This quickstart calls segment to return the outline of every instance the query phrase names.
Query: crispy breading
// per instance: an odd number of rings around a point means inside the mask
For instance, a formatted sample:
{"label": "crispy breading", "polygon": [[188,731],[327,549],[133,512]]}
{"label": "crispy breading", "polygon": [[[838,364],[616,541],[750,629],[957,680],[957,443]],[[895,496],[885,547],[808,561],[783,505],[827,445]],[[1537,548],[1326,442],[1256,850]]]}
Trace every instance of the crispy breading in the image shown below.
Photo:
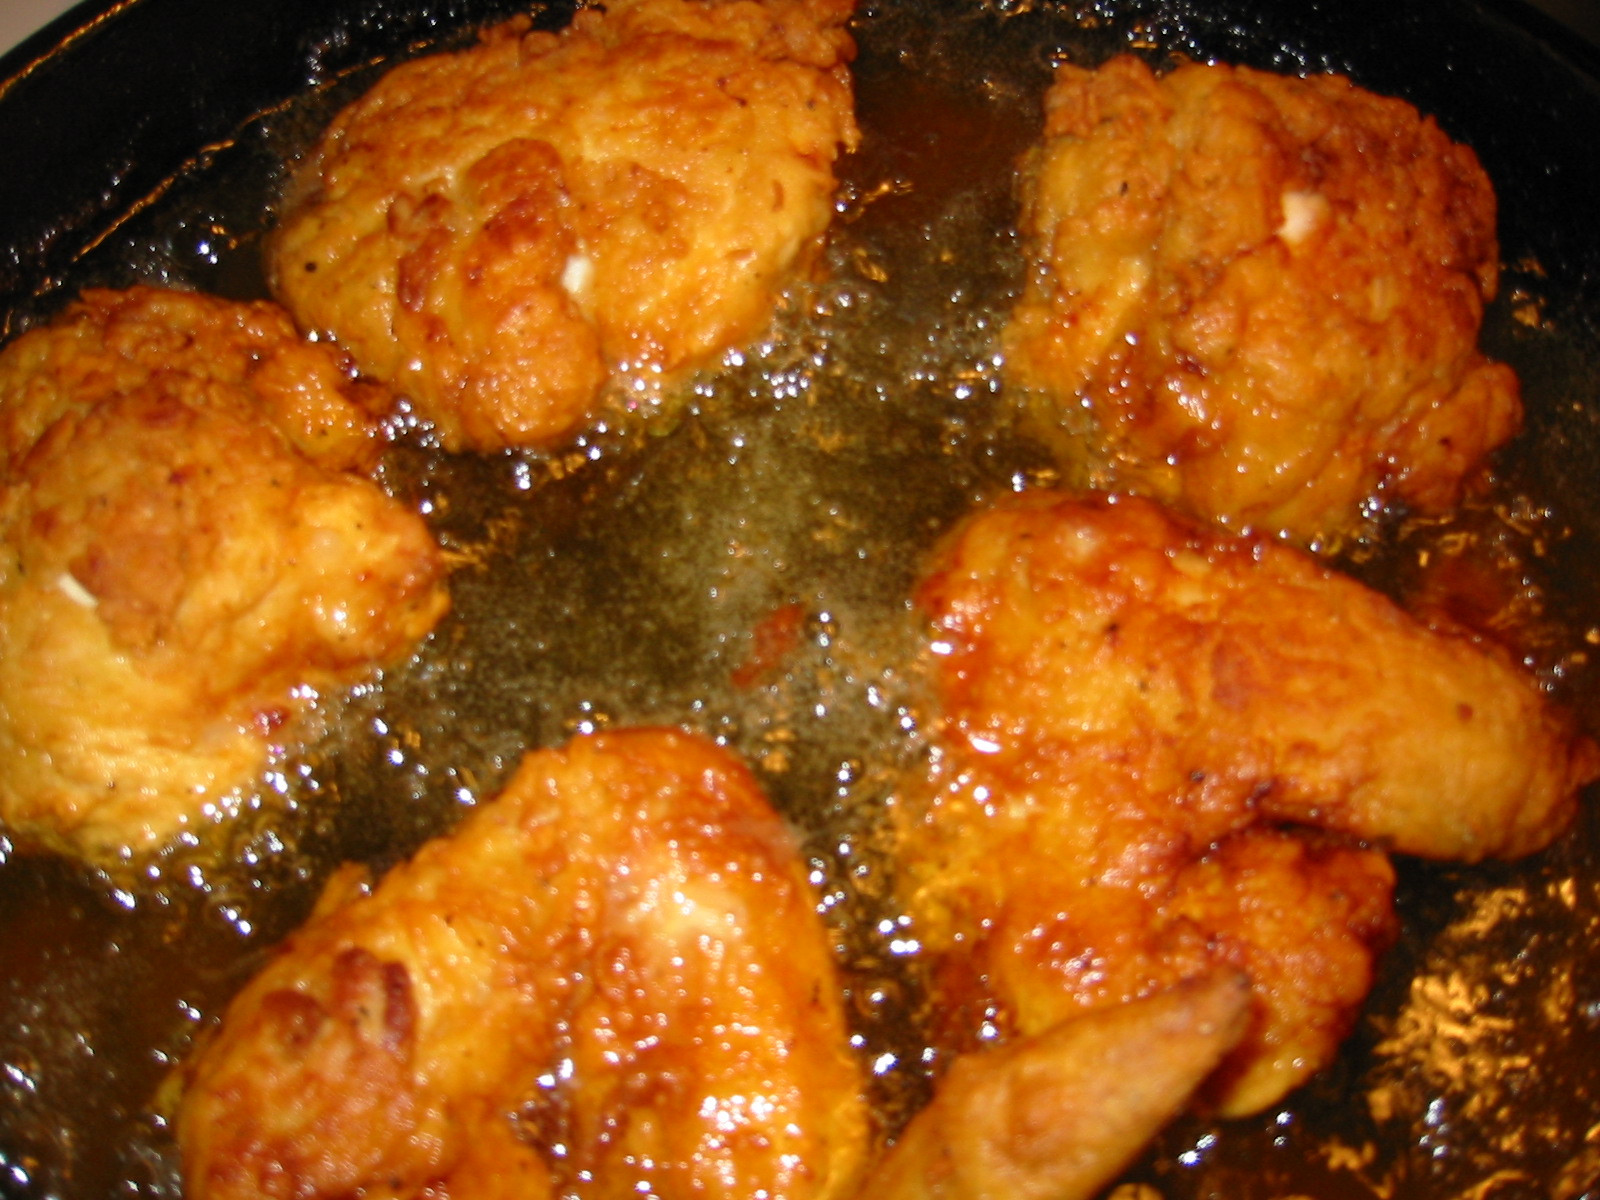
{"label": "crispy breading", "polygon": [[850,0],[635,0],[581,11],[562,33],[530,32],[524,19],[489,29],[474,48],[403,63],[336,118],[309,164],[269,254],[273,289],[305,327],[331,333],[368,372],[411,398],[451,446],[487,449],[557,442],[590,416],[606,378],[624,374],[648,392],[667,374],[697,366],[758,334],[769,323],[781,290],[812,256],[830,219],[834,157],[857,140],[847,65],[854,47],[844,28]]}
{"label": "crispy breading", "polygon": [[849,1051],[829,947],[792,840],[742,764],[708,741],[673,731],[629,729],[530,754],[503,793],[368,890],[351,874],[333,881],[314,915],[232,1002],[216,1036],[192,1064],[177,1131],[191,1200],[249,1197],[600,1195],[828,1197],[849,1194],[868,1133],[860,1081]]}
{"label": "crispy breading", "polygon": [[1576,790],[1597,775],[1597,750],[1500,647],[1480,639],[1427,628],[1380,594],[1265,536],[1235,538],[1175,519],[1150,502],[1131,497],[1089,498],[1039,493],[980,515],[961,530],[921,587],[918,597],[951,647],[940,674],[946,708],[964,740],[995,743],[995,761],[1035,754],[1037,745],[1073,746],[1137,768],[1147,785],[1194,804],[1203,841],[1216,836],[1215,813],[1250,811],[1350,834],[1405,853],[1461,861],[1519,857],[1541,848],[1565,830],[1575,810]]}
{"label": "crispy breading", "polygon": [[1305,543],[1331,542],[1360,523],[1363,503],[1398,500],[1413,510],[1442,511],[1459,500],[1463,478],[1520,425],[1519,387],[1511,369],[1486,359],[1476,346],[1484,303],[1494,295],[1498,269],[1494,190],[1474,155],[1403,101],[1374,95],[1333,74],[1297,79],[1239,67],[1184,65],[1159,79],[1138,59],[1123,56],[1094,71],[1063,65],[1048,94],[1045,140],[1025,164],[1022,227],[1037,262],[1004,336],[1008,379],[1030,390],[1047,427],[1087,402],[1119,483],[1235,528],[1289,533]]}
{"label": "crispy breading", "polygon": [[1317,827],[1417,854],[1468,859],[1529,853],[1563,832],[1579,787],[1597,775],[1597,750],[1494,648],[1425,629],[1377,593],[1268,538],[1234,538],[1174,519],[1146,499],[1031,493],[968,519],[943,547],[917,593],[936,630],[933,662],[942,715],[935,789],[926,804],[902,806],[898,824],[905,896],[938,967],[948,1037],[958,1044],[998,1001],[1004,1022],[1031,1036],[1080,1008],[1119,1003],[1226,964],[1250,975],[1256,996],[1252,1029],[1215,1084],[1224,1112],[1256,1111],[1329,1061],[1370,985],[1373,956],[1393,936],[1392,869],[1381,852],[1276,830],[1278,822]]}
{"label": "crispy breading", "polygon": [[342,685],[408,652],[448,608],[441,557],[425,525],[363,475],[380,449],[365,390],[351,386],[335,353],[302,340],[279,308],[141,287],[124,292],[89,291],[54,323],[21,336],[0,356],[0,818],[14,835],[100,859],[159,845],[261,769],[315,690]]}

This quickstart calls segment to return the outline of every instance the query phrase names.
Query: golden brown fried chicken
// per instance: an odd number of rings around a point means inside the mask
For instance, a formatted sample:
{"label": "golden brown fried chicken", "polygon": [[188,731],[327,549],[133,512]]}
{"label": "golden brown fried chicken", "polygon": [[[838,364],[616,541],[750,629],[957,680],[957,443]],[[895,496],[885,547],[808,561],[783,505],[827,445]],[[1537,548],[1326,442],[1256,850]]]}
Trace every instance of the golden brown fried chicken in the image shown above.
{"label": "golden brown fried chicken", "polygon": [[638,380],[695,366],[761,332],[792,275],[814,250],[830,219],[834,158],[856,139],[848,74],[850,0],[624,0],[581,12],[562,33],[528,32],[525,20],[491,28],[471,50],[420,59],[396,68],[333,122],[270,252],[274,290],[304,326],[332,333],[366,371],[412,398],[450,445],[484,449],[549,443],[570,433],[589,415],[607,375],[625,373]]}
{"label": "golden brown fried chicken", "polygon": [[97,858],[155,846],[259,772],[315,689],[339,686],[410,651],[448,606],[440,556],[423,522],[360,474],[378,454],[373,418],[328,348],[303,342],[279,308],[137,287],[127,292],[91,291],[53,323],[20,337],[0,355],[0,818],[15,835]]}
{"label": "golden brown fried chicken", "polygon": [[919,597],[949,647],[939,673],[947,710],[968,745],[997,745],[993,760],[1033,754],[1037,744],[1106,748],[1111,761],[1136,767],[1147,786],[1191,800],[1209,842],[1215,813],[1248,811],[1343,832],[1413,855],[1467,861],[1529,854],[1561,834],[1574,812],[1576,790],[1597,774],[1597,750],[1497,646],[1428,629],[1373,590],[1265,537],[1233,538],[1190,525],[1135,497],[1092,499],[1040,493],[984,514],[961,529],[924,583]]}
{"label": "golden brown fried chicken", "polygon": [[914,1119],[866,1181],[861,1200],[1088,1200],[1128,1164],[1162,1127],[1182,1110],[1191,1095],[1243,1033],[1249,992],[1241,976],[1221,971],[1149,997],[1092,1011],[998,1048],[959,1057],[941,1083],[933,1100]]}
{"label": "golden brown fried chicken", "polygon": [[936,628],[936,682],[944,710],[936,795],[927,807],[902,814],[900,832],[910,906],[935,957],[956,1044],[998,1003],[1001,1021],[1030,1036],[1081,1008],[1120,1003],[1227,964],[1250,975],[1256,996],[1252,1028],[1216,1082],[1223,1111],[1248,1112],[1268,1104],[1330,1059],[1370,984],[1373,953],[1390,938],[1392,871],[1382,853],[1275,831],[1265,821],[1318,826],[1413,853],[1468,859],[1529,853],[1560,833],[1573,811],[1575,790],[1597,774],[1596,750],[1545,703],[1536,686],[1489,648],[1424,629],[1379,595],[1272,540],[1224,537],[1174,520],[1147,500],[1034,493],[972,518],[949,540],[918,593]]}
{"label": "golden brown fried chicken", "polygon": [[257,1197],[596,1195],[830,1197],[849,1192],[867,1136],[859,1081],[849,1053],[829,949],[791,840],[746,770],[714,744],[673,731],[633,730],[595,736],[529,756],[502,795],[368,889],[348,873],[331,883],[316,913],[231,1004],[216,1037],[193,1062],[177,1128],[190,1200]]}
{"label": "golden brown fried chicken", "polygon": [[935,965],[936,1041],[955,1052],[969,1051],[987,1025],[1006,1035],[1036,1037],[1078,1013],[1114,1007],[1231,965],[1249,974],[1253,989],[1249,1028],[1208,1089],[1208,1099],[1226,1115],[1243,1115],[1267,1106],[1331,1061],[1372,984],[1374,958],[1393,938],[1392,869],[1381,852],[1313,843],[1271,830],[1246,828],[1205,844],[1173,800],[1103,762],[1088,768],[1067,788],[1057,779],[1010,774],[956,752],[948,789],[919,825],[907,822],[901,832],[907,903]]}
{"label": "golden brown fried chicken", "polygon": [[1369,497],[1436,512],[1458,501],[1462,479],[1519,426],[1519,388],[1511,369],[1485,359],[1476,346],[1484,302],[1494,294],[1498,269],[1494,193],[1474,154],[1400,100],[1372,95],[1339,76],[1294,78],[1227,66],[1185,65],[1159,79],[1137,59],[1123,57],[1095,71],[1062,66],[1048,95],[1045,140],[1025,168],[1023,227],[1038,262],[1004,336],[1008,374],[1049,412],[1088,404],[1122,483],[1232,527],[1286,532],[1307,543],[1331,540],[1355,526]]}

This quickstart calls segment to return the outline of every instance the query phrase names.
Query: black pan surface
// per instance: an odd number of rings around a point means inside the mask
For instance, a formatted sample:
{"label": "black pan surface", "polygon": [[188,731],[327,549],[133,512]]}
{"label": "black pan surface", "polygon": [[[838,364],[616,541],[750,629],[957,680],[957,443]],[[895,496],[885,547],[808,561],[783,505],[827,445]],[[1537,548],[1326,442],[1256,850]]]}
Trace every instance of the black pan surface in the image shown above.
{"label": "black pan surface", "polygon": [[[1123,48],[1297,71],[1335,70],[1414,103],[1478,151],[1501,196],[1502,292],[1485,325],[1485,346],[1523,374],[1528,428],[1497,462],[1497,486],[1453,519],[1399,526],[1348,553],[1343,565],[1405,600],[1442,603],[1512,642],[1554,694],[1600,726],[1600,315],[1600,60],[1516,0],[1097,0],[863,0],[858,19],[861,152],[845,163],[829,274],[742,363],[702,382],[689,415],[636,434],[585,439],[574,454],[450,458],[403,429],[384,481],[427,507],[439,538],[467,564],[454,579],[456,613],[415,662],[330,715],[325,737],[289,761],[259,807],[205,845],[112,874],[18,853],[0,836],[0,1194],[31,1200],[180,1195],[160,1091],[170,1068],[274,941],[303,915],[328,869],[347,858],[385,867],[491,792],[523,748],[609,722],[669,719],[705,728],[745,753],[803,835],[829,905],[866,1062],[880,1062],[873,1095],[891,1128],[927,1093],[911,1026],[919,980],[871,934],[885,909],[872,815],[916,750],[917,697],[898,663],[913,640],[895,606],[936,534],[983,496],[1050,479],[1049,462],[1005,420],[988,340],[1017,279],[1010,167],[1034,133],[1052,60],[1095,61]],[[1534,861],[1469,869],[1401,863],[1402,937],[1339,1064],[1263,1117],[1225,1124],[1185,1118],[1127,1176],[1125,1197],[1600,1198],[1600,825],[1592,802],[1573,835]],[[457,40],[522,6],[497,0],[93,0],[0,61],[0,337],[44,319],[87,283],[169,282],[246,298],[263,294],[258,251],[289,161],[385,61]],[[801,649],[776,677],[737,685],[756,623],[777,610],[802,615]],[[1458,595],[1420,563],[1450,559],[1492,594]],[[750,544],[750,571],[721,576],[716,554],[737,527]],[[829,455],[779,452],[822,423]],[[698,599],[709,572],[725,584],[719,607]]]}

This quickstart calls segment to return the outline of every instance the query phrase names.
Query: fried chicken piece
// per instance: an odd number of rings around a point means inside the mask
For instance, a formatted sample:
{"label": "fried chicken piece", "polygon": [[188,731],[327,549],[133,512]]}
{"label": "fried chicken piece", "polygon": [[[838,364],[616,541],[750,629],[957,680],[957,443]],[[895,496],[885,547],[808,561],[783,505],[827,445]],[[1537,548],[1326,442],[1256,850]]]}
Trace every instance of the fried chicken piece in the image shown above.
{"label": "fried chicken piece", "polygon": [[1249,990],[1241,976],[1221,971],[1150,997],[1080,1015],[1036,1035],[959,1058],[942,1081],[933,1100],[915,1118],[869,1176],[860,1196],[874,1200],[1089,1200],[1137,1155],[1156,1133],[1182,1110],[1191,1095],[1243,1033]]}
{"label": "fried chicken piece", "polygon": [[867,1137],[860,1081],[849,1052],[829,948],[792,841],[745,768],[716,745],[675,731],[637,730],[602,734],[529,755],[502,795],[368,889],[349,873],[331,883],[315,914],[231,1003],[217,1035],[193,1061],[177,1127],[190,1200],[254,1197],[598,1195],[829,1197],[849,1192]]}
{"label": "fried chicken piece", "polygon": [[834,158],[857,140],[848,72],[850,0],[625,0],[581,12],[562,33],[530,32],[524,19],[489,29],[474,48],[402,64],[336,118],[298,182],[300,191],[270,249],[272,288],[304,326],[331,333],[368,372],[411,398],[450,446],[487,450],[559,441],[590,416],[607,376],[628,375],[640,384],[702,364],[764,329],[784,287],[814,253],[831,215]]}
{"label": "fried chicken piece", "polygon": [[1378,594],[1267,538],[1235,539],[1175,520],[1146,499],[1031,493],[971,519],[948,540],[917,594],[935,624],[936,687],[945,712],[931,802],[901,809],[899,831],[906,900],[938,965],[940,1003],[950,1016],[943,1037],[959,1047],[995,1003],[1012,1029],[1031,1037],[1080,1009],[1125,1002],[1226,965],[1249,974],[1256,994],[1250,1030],[1215,1082],[1214,1099],[1225,1114],[1259,1110],[1329,1061],[1370,985],[1373,959],[1393,936],[1392,869],[1381,852],[1276,831],[1270,821],[1316,826],[1418,854],[1468,859],[1529,853],[1560,833],[1573,812],[1575,791],[1600,769],[1596,749],[1545,703],[1536,686],[1489,647],[1426,630]]}
{"label": "fried chicken piece", "polygon": [[[924,948],[934,959],[935,1042],[955,1053],[971,1052],[987,1024],[1012,1036],[1035,1037],[1081,1012],[1113,1008],[1230,966],[1249,974],[1253,990],[1247,1031],[1206,1090],[1206,1103],[1228,1116],[1259,1112],[1332,1060],[1372,984],[1375,959],[1394,940],[1393,871],[1383,854],[1248,826],[1249,813],[1211,814],[1210,821],[1184,810],[1185,800],[1147,789],[1134,765],[1106,760],[1083,767],[1016,764],[1011,772],[952,747],[947,788],[930,810],[900,825],[901,886]],[[1206,843],[1202,829],[1243,826]]]}
{"label": "fried chicken piece", "polygon": [[125,292],[89,291],[54,323],[25,334],[0,355],[0,818],[14,836],[101,860],[155,847],[210,812],[263,765],[317,691],[342,685],[408,653],[448,608],[440,554],[423,522],[362,475],[380,450],[364,389],[352,387],[330,348],[303,342],[277,307],[140,287]]}
{"label": "fried chicken piece", "polygon": [[1123,56],[1092,72],[1064,65],[1048,95],[1045,140],[1025,164],[1022,227],[1038,262],[1004,335],[1008,378],[1029,390],[1048,428],[1087,402],[1119,484],[1237,529],[1285,532],[1308,544],[1328,543],[1360,524],[1363,504],[1397,500],[1416,511],[1443,511],[1459,501],[1463,478],[1518,429],[1521,412],[1518,382],[1509,367],[1485,359],[1476,346],[1484,303],[1494,295],[1498,268],[1494,192],[1475,156],[1402,101],[1370,94],[1338,76],[1285,77],[1241,67],[1184,65],[1158,80],[1140,60]]}
{"label": "fried chicken piece", "polygon": [[1408,854],[1463,861],[1518,857],[1540,849],[1564,831],[1575,810],[1576,791],[1600,771],[1600,753],[1496,645],[1424,627],[1380,594],[1266,537],[1235,538],[1189,525],[1138,498],[1085,499],[1040,493],[981,516],[960,531],[918,595],[951,648],[940,673],[946,708],[966,741],[996,743],[1000,759],[1047,744],[1088,748],[1137,763],[1147,786],[1214,810],[1220,806],[1345,832]]}

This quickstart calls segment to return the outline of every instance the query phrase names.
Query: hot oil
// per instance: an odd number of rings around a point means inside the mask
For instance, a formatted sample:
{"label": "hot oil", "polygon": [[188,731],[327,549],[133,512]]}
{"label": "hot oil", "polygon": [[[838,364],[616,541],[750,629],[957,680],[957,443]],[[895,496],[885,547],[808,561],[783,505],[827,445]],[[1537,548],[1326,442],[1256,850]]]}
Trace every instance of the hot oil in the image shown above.
{"label": "hot oil", "polygon": [[[412,673],[359,700],[356,720],[388,731],[381,750],[338,755],[351,828],[391,830],[397,774],[447,821],[452,802],[418,783],[439,778],[477,798],[491,794],[524,748],[607,727],[659,722],[695,727],[738,751],[797,830],[838,945],[863,1057],[890,1125],[924,1096],[924,1053],[909,1017],[919,992],[891,896],[879,825],[882,802],[920,749],[921,703],[912,673],[920,630],[906,603],[920,562],[934,538],[983,497],[1031,484],[1052,470],[1039,449],[1016,435],[996,395],[993,313],[1005,306],[1020,268],[1010,229],[1010,163],[1037,127],[1032,92],[974,72],[970,56],[932,72],[907,96],[908,64],[873,64],[868,41],[856,76],[865,146],[843,169],[839,226],[815,281],[795,288],[773,338],[741,351],[694,382],[677,413],[618,417],[554,458],[455,459],[412,446],[392,463],[393,486],[422,502],[460,565],[453,580],[454,613]],[[915,122],[917,154],[885,132]],[[1016,47],[991,36],[988,54],[1010,62]]]}
{"label": "hot oil", "polygon": [[[624,389],[598,429],[552,455],[448,456],[403,422],[382,481],[422,510],[454,561],[452,614],[411,663],[323,707],[324,737],[276,766],[267,786],[207,842],[114,878],[14,856],[0,866],[0,1173],[24,1196],[177,1195],[170,1142],[155,1098],[171,1068],[275,940],[302,918],[332,867],[352,859],[382,871],[492,796],[526,749],[609,727],[659,722],[696,728],[739,752],[795,829],[837,949],[858,1051],[884,1126],[893,1129],[926,1097],[933,1062],[918,1031],[919,961],[893,900],[882,810],[920,758],[929,711],[916,674],[921,627],[906,601],[927,548],[961,515],[995,495],[1056,481],[1056,464],[1015,426],[999,382],[992,335],[1020,280],[1012,166],[1040,129],[1038,102],[1055,58],[1091,61],[1151,35],[1130,22],[1097,24],[1039,6],[908,3],[863,9],[855,74],[862,150],[842,164],[838,220],[817,277],[793,289],[771,335],[689,382],[657,412],[632,412]],[[1487,1162],[1525,1176],[1583,1170],[1583,1132],[1596,1121],[1600,986],[1584,952],[1600,916],[1590,830],[1534,864],[1484,870],[1405,867],[1402,906],[1408,930],[1337,1068],[1259,1121],[1176,1126],[1130,1177],[1169,1196],[1447,1195]],[[1457,519],[1405,527],[1351,550],[1347,564],[1373,583],[1509,637],[1551,685],[1595,713],[1582,651],[1595,606],[1581,593],[1595,524],[1563,533],[1562,518],[1538,501],[1547,440],[1536,416],[1532,447]],[[173,187],[84,263],[91,280],[167,279],[242,296],[262,294],[257,247],[284,169],[344,92],[330,88],[270,115]],[[1563,342],[1560,330],[1519,327],[1505,309],[1492,317],[1509,356],[1544,396],[1558,396],[1579,367],[1538,376]],[[1515,1079],[1529,1064],[1547,1102],[1530,1118]],[[1541,972],[1563,981],[1550,1000]]]}

